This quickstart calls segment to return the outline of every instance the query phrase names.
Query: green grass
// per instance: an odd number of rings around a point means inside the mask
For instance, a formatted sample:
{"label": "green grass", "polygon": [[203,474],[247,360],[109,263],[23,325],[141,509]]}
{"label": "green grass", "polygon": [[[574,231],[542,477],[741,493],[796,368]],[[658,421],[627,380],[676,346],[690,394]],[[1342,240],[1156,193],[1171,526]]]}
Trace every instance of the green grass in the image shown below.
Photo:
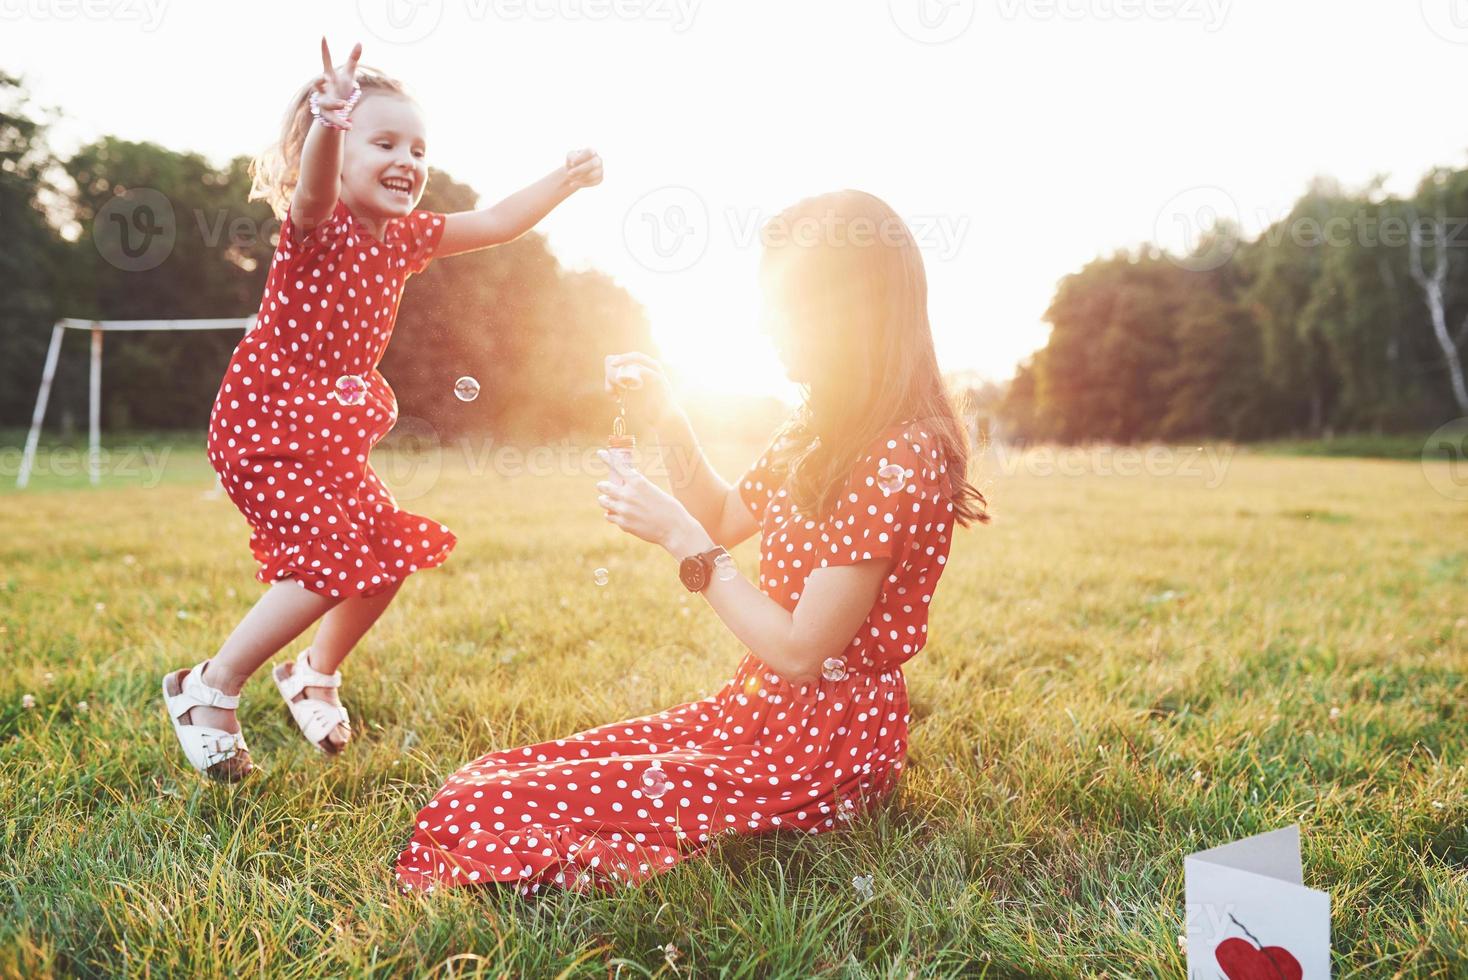
{"label": "green grass", "polygon": [[[0,901],[0,974],[626,976],[1144,976],[1182,975],[1183,855],[1260,831],[1300,823],[1307,884],[1332,894],[1335,977],[1450,977],[1468,972],[1468,603],[1465,505],[1434,492],[1420,463],[1234,454],[1215,480],[1160,464],[1128,477],[1082,453],[1080,467],[1040,468],[1033,457],[988,458],[980,475],[997,522],[961,533],[933,608],[930,645],[908,668],[913,717],[909,766],[890,806],[842,834],[725,840],[709,855],[610,898],[553,893],[527,901],[500,890],[406,898],[391,890],[391,867],[416,811],[458,765],[482,753],[660,709],[716,691],[742,653],[706,606],[681,594],[670,559],[602,523],[588,474],[495,475],[455,452],[397,469],[407,508],[443,519],[461,538],[446,567],[418,575],[348,664],[346,693],[360,736],[344,759],[325,765],[290,728],[264,675],[247,686],[241,718],[265,774],[234,788],[205,784],[184,767],[156,693],[160,673],[207,657],[257,596],[242,517],[211,486],[199,447],[179,443],[162,478],[145,486],[118,475],[94,491],[49,473],[30,491],[0,497]],[[874,898],[863,902],[850,883],[856,873],[874,876]],[[748,450],[719,450],[728,476]],[[755,558],[749,543],[736,553],[746,573]],[[599,565],[613,574],[605,589],[592,584]]]}
{"label": "green grass", "polygon": [[1451,443],[1431,437],[1432,433],[1406,434],[1390,434],[1346,433],[1329,438],[1281,440],[1273,440],[1249,444],[1254,451],[1270,454],[1415,460],[1424,458],[1445,460],[1461,458],[1463,449],[1456,445],[1466,430],[1461,425],[1454,431],[1458,438]]}

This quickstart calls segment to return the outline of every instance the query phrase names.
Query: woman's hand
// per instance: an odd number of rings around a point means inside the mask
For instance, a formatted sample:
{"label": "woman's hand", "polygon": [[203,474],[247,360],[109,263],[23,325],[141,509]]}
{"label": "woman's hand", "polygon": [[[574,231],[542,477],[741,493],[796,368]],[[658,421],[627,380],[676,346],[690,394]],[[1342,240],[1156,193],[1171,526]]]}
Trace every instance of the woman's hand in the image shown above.
{"label": "woman's hand", "polygon": [[354,46],[346,64],[341,70],[336,69],[332,61],[327,40],[323,35],[321,46],[323,73],[313,86],[318,94],[318,107],[322,116],[330,122],[343,128],[350,128],[349,117],[339,114],[345,109],[356,84],[356,68],[362,52],[362,46],[359,42]]}
{"label": "woman's hand", "polygon": [[646,354],[634,351],[606,356],[604,360],[604,387],[608,394],[620,394],[634,403],[649,423],[655,426],[676,409],[671,394],[671,386],[659,362]]}
{"label": "woman's hand", "polygon": [[679,559],[712,546],[711,538],[678,500],[661,489],[636,470],[625,466],[605,450],[599,450],[597,455],[617,474],[621,482],[606,480],[597,482],[598,499],[607,520],[628,533],[664,548]]}
{"label": "woman's hand", "polygon": [[601,158],[594,150],[587,148],[568,152],[565,167],[567,184],[574,190],[601,184],[603,177],[603,167]]}

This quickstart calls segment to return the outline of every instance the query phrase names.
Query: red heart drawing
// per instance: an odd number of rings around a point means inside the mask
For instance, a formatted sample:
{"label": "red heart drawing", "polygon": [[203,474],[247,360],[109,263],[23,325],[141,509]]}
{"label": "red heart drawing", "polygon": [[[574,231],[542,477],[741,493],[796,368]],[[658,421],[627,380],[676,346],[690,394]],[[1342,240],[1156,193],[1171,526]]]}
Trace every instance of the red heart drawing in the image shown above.
{"label": "red heart drawing", "polygon": [[1260,949],[1244,939],[1233,937],[1222,941],[1215,949],[1215,958],[1229,980],[1303,980],[1303,971],[1301,965],[1289,951],[1279,946],[1270,946]]}

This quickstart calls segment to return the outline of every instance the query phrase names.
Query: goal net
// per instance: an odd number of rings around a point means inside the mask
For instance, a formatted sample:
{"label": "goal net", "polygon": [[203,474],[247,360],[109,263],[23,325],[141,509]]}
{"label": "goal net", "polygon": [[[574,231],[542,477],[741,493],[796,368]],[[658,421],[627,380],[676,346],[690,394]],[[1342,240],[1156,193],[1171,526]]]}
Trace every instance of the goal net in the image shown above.
{"label": "goal net", "polygon": [[204,330],[230,330],[246,332],[254,325],[255,317],[214,319],[110,320],[61,319],[54,325],[44,364],[40,386],[17,477],[16,488],[25,488],[29,481],[65,331],[70,330],[89,331],[91,335],[88,414],[89,424],[88,474],[92,486],[100,483],[100,408],[103,338],[109,332]]}

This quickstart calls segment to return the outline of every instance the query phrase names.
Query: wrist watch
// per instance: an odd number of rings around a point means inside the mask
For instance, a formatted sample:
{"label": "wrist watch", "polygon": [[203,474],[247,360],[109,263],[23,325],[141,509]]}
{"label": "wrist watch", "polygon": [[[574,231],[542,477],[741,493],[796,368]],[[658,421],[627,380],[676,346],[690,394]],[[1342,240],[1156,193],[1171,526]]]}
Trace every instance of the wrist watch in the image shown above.
{"label": "wrist watch", "polygon": [[717,546],[709,550],[683,559],[679,566],[679,577],[685,587],[691,592],[702,592],[713,578],[715,564],[732,563],[733,559],[723,547]]}

